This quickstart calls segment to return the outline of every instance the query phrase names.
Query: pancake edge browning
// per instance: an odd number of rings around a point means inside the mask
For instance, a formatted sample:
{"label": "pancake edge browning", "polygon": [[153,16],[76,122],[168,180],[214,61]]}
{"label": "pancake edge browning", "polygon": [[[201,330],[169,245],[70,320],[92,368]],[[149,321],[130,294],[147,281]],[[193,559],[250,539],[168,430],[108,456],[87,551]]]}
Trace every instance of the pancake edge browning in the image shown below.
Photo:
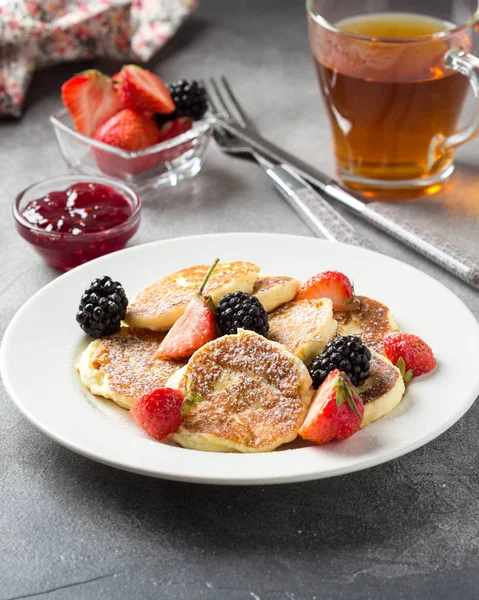
{"label": "pancake edge browning", "polygon": [[370,348],[382,353],[383,347],[382,343],[385,336],[392,332],[399,331],[399,327],[390,309],[384,304],[374,299],[364,296],[357,296],[360,301],[360,310],[348,312],[335,312],[334,316],[338,324],[337,332],[337,336],[353,335],[361,337],[363,343]]}
{"label": "pancake edge browning", "polygon": [[[209,265],[195,265],[170,274],[148,285],[134,296],[127,310],[125,321],[130,327],[147,329],[167,332],[183,314],[190,299],[199,287],[204,276],[209,268]],[[235,261],[228,263],[219,263],[205,289],[204,294],[211,296],[216,306],[222,297],[230,292],[241,291],[251,293],[258,276],[260,269],[256,264],[244,261]],[[181,286],[177,285],[173,293],[168,294],[168,285],[182,280],[188,283],[188,276],[194,274],[194,286],[185,293],[187,297],[178,299],[181,294]],[[224,269],[230,267],[238,270],[227,277]],[[199,271],[202,277],[196,276]]]}
{"label": "pancake edge browning", "polygon": [[270,327],[268,338],[280,344],[305,363],[309,364],[316,356],[324,352],[325,347],[335,336],[337,332],[337,322],[334,317],[332,301],[328,298],[316,299],[294,300],[280,307],[271,314],[269,319]]}
{"label": "pancake edge browning", "polygon": [[[138,337],[140,345],[144,337],[146,342],[152,345],[151,352],[146,358],[151,357],[146,363],[144,368],[148,369],[148,362],[154,362],[160,369],[166,369],[166,373],[148,371],[146,382],[149,374],[153,378],[154,384],[143,393],[149,393],[158,387],[163,387],[176,369],[181,370],[185,361],[165,361],[154,358],[163,335],[157,332],[142,330],[135,330],[124,326],[117,334],[92,341],[81,354],[75,365],[82,383],[92,394],[111,400],[124,409],[129,410],[139,395],[128,393],[128,385],[122,390],[118,383],[122,384],[121,373],[115,373],[112,379],[108,370],[100,360],[99,352],[102,345],[110,343],[116,339],[127,338],[131,336]],[[122,354],[119,362],[115,362],[115,366],[125,364],[133,359],[136,348],[133,347],[131,354],[126,356]],[[137,368],[131,371],[134,377],[141,376],[141,369]],[[109,360],[106,365],[112,364],[113,360],[107,348],[105,352]],[[130,387],[134,388],[139,385],[133,381]],[[99,361],[101,365],[94,365],[95,361]],[[146,357],[140,354],[140,360]]]}
{"label": "pancake edge browning", "polygon": [[[273,357],[270,361],[266,355],[265,361],[274,366],[279,356],[281,361],[288,361],[288,375],[296,370],[295,376],[297,389],[294,398],[287,398],[281,395],[282,408],[286,411],[289,402],[295,405],[295,412],[299,410],[298,402],[302,403],[301,414],[292,418],[298,422],[290,424],[293,428],[290,433],[279,432],[273,440],[269,440],[270,430],[275,434],[281,427],[275,423],[265,432],[264,439],[269,441],[258,441],[257,435],[253,440],[237,440],[212,433],[215,426],[214,412],[215,398],[220,391],[212,391],[207,401],[206,410],[207,417],[202,414],[202,402],[194,406],[185,418],[190,414],[190,422],[183,422],[178,432],[172,435],[175,442],[185,448],[214,452],[233,452],[250,453],[269,452],[284,444],[294,440],[305,417],[313,394],[309,372],[302,362],[281,345],[266,339],[251,331],[239,330],[238,334],[223,337],[208,343],[195,353],[186,368],[185,374],[175,374],[167,383],[168,387],[180,389],[185,393],[193,386],[202,385],[193,380],[191,370],[197,369],[196,376],[204,379],[209,384],[216,386],[220,381],[221,389],[225,389],[224,381],[234,386],[238,373],[245,373],[245,377],[252,376],[245,370],[238,370],[234,364],[230,371],[227,366],[220,367],[218,362],[213,361],[212,366],[213,373],[209,382],[210,372],[205,374],[201,372],[203,355],[213,350],[221,353],[221,342],[226,340],[228,344],[235,338],[242,344],[245,337],[256,338],[255,344],[259,341],[270,349]],[[239,409],[237,413],[235,404],[241,406],[242,399],[235,398],[231,415],[241,417],[244,413]],[[218,405],[219,417],[225,416],[224,407]],[[226,429],[234,428],[229,419]],[[216,431],[222,430],[219,421]],[[251,406],[246,406],[247,413]],[[275,385],[270,382],[266,385]],[[253,419],[253,425],[257,422]]]}
{"label": "pancake edge browning", "polygon": [[372,357],[371,366],[371,375],[362,385],[357,388],[364,405],[364,414],[361,426],[363,428],[380,419],[393,411],[399,405],[403,398],[405,391],[405,385],[400,372],[387,358],[375,351],[371,350]]}
{"label": "pancake edge browning", "polygon": [[253,289],[252,294],[258,298],[263,306],[266,312],[270,313],[282,305],[292,301],[296,295],[301,285],[300,281],[288,276],[276,276],[260,275],[256,281]]}

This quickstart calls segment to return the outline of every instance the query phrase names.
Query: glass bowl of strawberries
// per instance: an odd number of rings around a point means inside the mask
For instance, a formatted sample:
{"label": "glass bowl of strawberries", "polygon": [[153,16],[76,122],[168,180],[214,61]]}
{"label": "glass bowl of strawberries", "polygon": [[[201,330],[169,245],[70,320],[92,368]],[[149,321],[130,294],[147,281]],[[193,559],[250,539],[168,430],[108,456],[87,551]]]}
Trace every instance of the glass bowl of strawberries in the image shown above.
{"label": "glass bowl of strawberries", "polygon": [[125,182],[138,190],[178,184],[181,180],[195,176],[201,170],[205,152],[211,135],[213,120],[208,114],[206,95],[203,87],[195,81],[181,80],[168,86],[156,75],[136,65],[126,65],[112,78],[95,70],[84,71],[64,83],[62,87],[62,97],[64,108],[50,118],[65,161],[76,172],[88,175],[106,175]]}

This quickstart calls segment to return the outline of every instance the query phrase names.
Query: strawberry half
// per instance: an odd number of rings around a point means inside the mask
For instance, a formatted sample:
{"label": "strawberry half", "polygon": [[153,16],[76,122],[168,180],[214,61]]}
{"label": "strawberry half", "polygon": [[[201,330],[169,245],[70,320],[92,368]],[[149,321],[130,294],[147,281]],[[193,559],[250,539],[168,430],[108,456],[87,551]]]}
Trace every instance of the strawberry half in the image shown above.
{"label": "strawberry half", "polygon": [[[158,143],[160,139],[160,135],[157,125],[151,118],[128,109],[124,109],[113,116],[96,131],[93,139],[127,151],[134,152],[142,150]],[[159,162],[158,153],[136,158],[126,159],[106,151],[95,148],[94,153],[97,164],[103,172],[113,176],[121,176],[126,173],[133,174],[141,172],[151,168]]]}
{"label": "strawberry half", "polygon": [[409,333],[396,332],[388,334],[383,341],[384,352],[386,356],[394,365],[398,367],[406,383],[410,381],[413,376],[419,376],[429,372],[434,369],[436,365],[436,361],[432,350],[427,343],[417,336]]}
{"label": "strawberry half", "polygon": [[150,114],[157,113],[166,114],[175,111],[175,105],[168,89],[162,80],[156,75],[145,69],[136,65],[125,65],[120,72],[118,88],[120,97],[124,107],[133,110]]}
{"label": "strawberry half", "polygon": [[182,392],[178,390],[167,388],[161,388],[136,400],[131,408],[130,413],[135,421],[151,436],[159,440],[163,439],[170,434],[177,432],[181,422],[181,409],[184,398]]}
{"label": "strawberry half", "polygon": [[317,391],[314,397],[305,420],[299,431],[299,435],[306,440],[318,444],[325,444],[334,439],[342,440],[351,436],[360,429],[364,413],[364,408],[363,404],[346,375],[335,369],[329,375]]}
{"label": "strawberry half", "polygon": [[214,306],[210,297],[203,297],[202,293],[214,269],[220,260],[216,259],[206,275],[198,291],[190,301],[184,313],[175,323],[161,343],[156,356],[163,359],[169,359],[188,358],[199,348],[217,337],[217,331]]}
{"label": "strawberry half", "polygon": [[[193,124],[192,119],[185,117],[180,117],[167,122],[160,127],[160,137],[162,142],[175,138],[192,129]],[[162,162],[169,162],[174,160],[182,155],[194,146],[192,140],[184,143],[167,150],[161,151],[159,154],[159,160]]]}
{"label": "strawberry half", "polygon": [[359,299],[355,297],[353,285],[347,276],[340,272],[336,271],[325,271],[314,276],[302,285],[296,297],[296,300],[328,298],[332,300],[333,304],[333,310],[338,311],[351,311],[360,309],[360,303]]}
{"label": "strawberry half", "polygon": [[77,131],[89,137],[93,136],[98,127],[122,109],[121,101],[115,88],[112,79],[95,70],[87,70],[73,77],[63,84],[61,90],[63,103],[70,113]]}

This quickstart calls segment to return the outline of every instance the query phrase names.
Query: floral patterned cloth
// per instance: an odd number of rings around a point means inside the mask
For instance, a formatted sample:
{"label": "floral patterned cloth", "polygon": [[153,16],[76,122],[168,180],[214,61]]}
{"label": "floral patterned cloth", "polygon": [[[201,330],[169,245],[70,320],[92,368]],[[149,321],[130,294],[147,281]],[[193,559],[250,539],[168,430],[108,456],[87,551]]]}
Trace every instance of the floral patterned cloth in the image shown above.
{"label": "floral patterned cloth", "polygon": [[196,0],[18,0],[0,0],[0,115],[20,116],[26,91],[34,70],[61,62],[102,57],[139,62],[147,61],[174,33],[184,18],[195,8]]}

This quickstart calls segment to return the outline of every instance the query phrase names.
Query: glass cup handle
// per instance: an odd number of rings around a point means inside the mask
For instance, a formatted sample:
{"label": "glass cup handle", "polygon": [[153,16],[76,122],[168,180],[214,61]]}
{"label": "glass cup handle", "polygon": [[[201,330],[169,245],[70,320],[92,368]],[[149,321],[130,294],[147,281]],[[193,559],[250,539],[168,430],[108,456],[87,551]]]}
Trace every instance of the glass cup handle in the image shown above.
{"label": "glass cup handle", "polygon": [[474,111],[467,125],[458,131],[447,137],[441,134],[436,135],[433,139],[430,148],[429,159],[430,167],[439,160],[455,148],[465,143],[474,137],[477,133],[479,126],[479,58],[476,57],[457,48],[453,48],[446,53],[444,58],[444,62],[446,66],[460,73],[469,79],[475,101]]}

